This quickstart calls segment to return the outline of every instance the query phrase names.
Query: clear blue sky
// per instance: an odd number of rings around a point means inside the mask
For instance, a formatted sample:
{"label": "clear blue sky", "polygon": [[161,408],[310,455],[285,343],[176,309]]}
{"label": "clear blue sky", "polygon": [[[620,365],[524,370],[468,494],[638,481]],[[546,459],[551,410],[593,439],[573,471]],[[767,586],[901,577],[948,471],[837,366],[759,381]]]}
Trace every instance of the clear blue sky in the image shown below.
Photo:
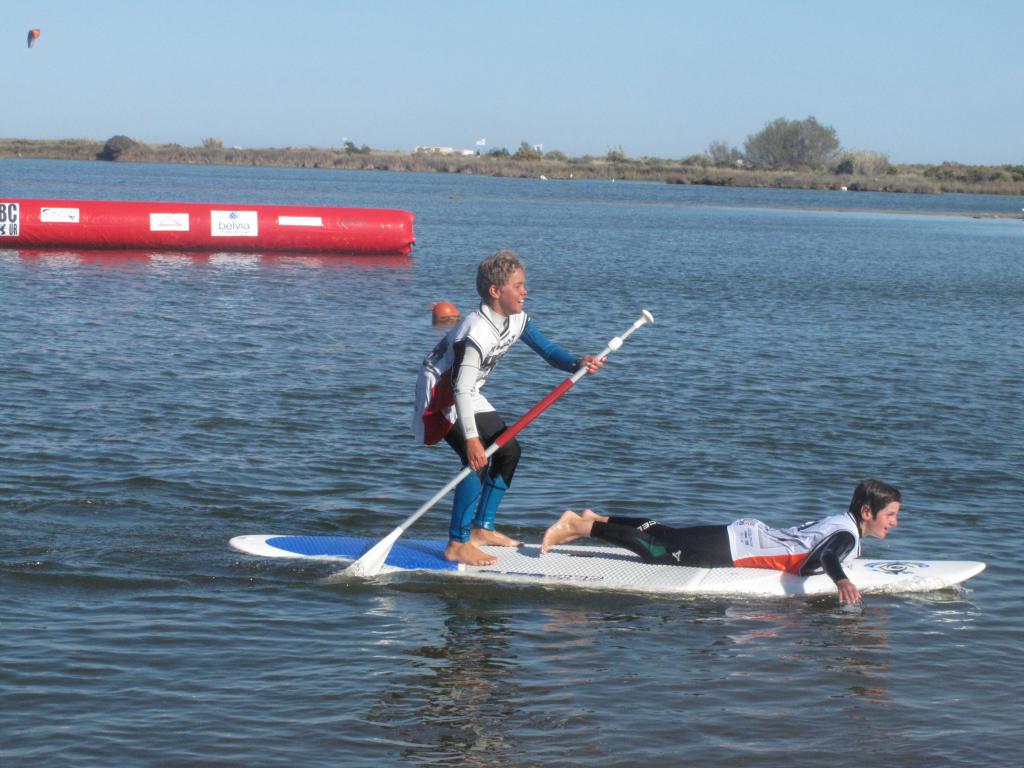
{"label": "clear blue sky", "polygon": [[[145,142],[195,145],[208,136],[241,146],[340,146],[345,139],[378,148],[408,150],[418,143],[470,147],[479,139],[514,150],[522,140],[573,155],[600,154],[620,146],[631,156],[680,157],[703,151],[715,139],[739,146],[774,118],[802,119],[810,115],[835,128],[844,148],[883,151],[895,162],[1024,163],[1024,57],[1020,52],[1024,15],[1023,0],[977,0],[970,2],[725,0],[604,2],[577,0],[293,0],[287,1],[7,0],[0,11],[0,70],[3,74],[0,138],[105,138],[122,133]],[[33,26],[43,30],[35,49],[27,50],[25,36]]]}

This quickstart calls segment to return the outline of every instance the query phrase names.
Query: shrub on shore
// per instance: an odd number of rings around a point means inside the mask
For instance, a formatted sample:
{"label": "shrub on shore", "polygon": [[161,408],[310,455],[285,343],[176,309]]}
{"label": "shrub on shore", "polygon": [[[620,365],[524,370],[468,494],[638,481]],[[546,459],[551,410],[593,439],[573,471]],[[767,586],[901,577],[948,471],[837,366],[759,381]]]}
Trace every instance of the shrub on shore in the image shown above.
{"label": "shrub on shore", "polygon": [[123,135],[116,135],[108,139],[101,150],[96,157],[101,160],[115,161],[119,159],[124,155],[131,152],[138,144],[135,140]]}
{"label": "shrub on shore", "polygon": [[864,176],[879,176],[888,173],[891,167],[887,155],[875,151],[846,151],[841,154],[833,169],[833,173]]}
{"label": "shrub on shore", "polygon": [[839,141],[834,127],[820,125],[815,117],[811,116],[802,121],[792,121],[781,117],[767,124],[756,134],[749,136],[745,144],[745,156],[747,163],[756,168],[777,169],[822,168],[839,150]]}

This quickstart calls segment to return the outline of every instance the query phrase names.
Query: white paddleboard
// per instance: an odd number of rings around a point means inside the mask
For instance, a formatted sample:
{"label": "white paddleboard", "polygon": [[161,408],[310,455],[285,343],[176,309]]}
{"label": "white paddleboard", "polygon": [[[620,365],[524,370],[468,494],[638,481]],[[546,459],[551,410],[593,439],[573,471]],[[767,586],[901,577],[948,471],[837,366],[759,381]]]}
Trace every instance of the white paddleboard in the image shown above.
{"label": "white paddleboard", "polygon": [[[381,572],[426,571],[505,582],[571,586],[592,589],[678,594],[717,594],[769,596],[824,594],[837,592],[834,584],[825,574],[801,577],[775,570],[744,568],[703,568],[646,564],[630,551],[602,546],[570,545],[556,546],[542,556],[537,545],[527,545],[520,548],[481,547],[499,560],[492,566],[468,566],[447,561],[442,557],[446,541],[398,540]],[[863,558],[844,564],[844,571],[862,592],[919,592],[946,588],[961,583],[984,570],[985,563],[967,561],[872,560]],[[234,537],[229,543],[234,549],[252,555],[275,558],[302,558],[348,563],[357,559],[378,541],[374,539],[342,536],[297,536],[251,535]]]}

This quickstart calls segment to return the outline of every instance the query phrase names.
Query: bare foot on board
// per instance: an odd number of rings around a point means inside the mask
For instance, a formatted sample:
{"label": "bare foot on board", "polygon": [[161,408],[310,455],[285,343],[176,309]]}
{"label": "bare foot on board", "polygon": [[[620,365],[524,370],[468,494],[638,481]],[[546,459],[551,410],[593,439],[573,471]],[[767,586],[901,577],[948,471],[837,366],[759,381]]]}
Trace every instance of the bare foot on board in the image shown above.
{"label": "bare foot on board", "polygon": [[471,533],[471,542],[478,545],[484,545],[510,547],[521,547],[523,543],[504,534],[499,532],[480,528],[474,528]]}
{"label": "bare foot on board", "polygon": [[591,509],[588,508],[583,510],[580,514],[583,520],[607,522],[608,520],[607,516],[603,516],[596,513]]}
{"label": "bare foot on board", "polygon": [[543,555],[553,546],[575,540],[584,534],[576,530],[577,523],[582,523],[584,519],[571,510],[566,510],[557,522],[548,528],[543,537],[540,550]]}
{"label": "bare foot on board", "polygon": [[444,553],[445,559],[463,564],[480,566],[485,565],[492,565],[497,562],[497,557],[483,552],[472,542],[467,542],[449,541]]}

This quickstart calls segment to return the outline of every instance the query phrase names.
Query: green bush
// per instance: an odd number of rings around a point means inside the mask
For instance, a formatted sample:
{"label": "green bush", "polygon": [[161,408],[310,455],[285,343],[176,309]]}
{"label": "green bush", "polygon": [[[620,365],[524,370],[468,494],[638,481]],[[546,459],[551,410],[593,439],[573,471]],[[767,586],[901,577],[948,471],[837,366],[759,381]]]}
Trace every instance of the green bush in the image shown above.
{"label": "green bush", "polygon": [[791,121],[781,117],[767,124],[760,132],[749,137],[745,144],[745,155],[748,162],[756,168],[779,169],[819,168],[832,158],[839,148],[839,142],[834,128],[822,125],[812,116],[802,121]]}
{"label": "green bush", "polygon": [[742,154],[737,148],[730,146],[726,141],[714,141],[709,144],[707,151],[707,155],[715,165],[726,166],[736,166],[743,158]]}
{"label": "green bush", "polygon": [[129,137],[122,135],[116,135],[107,140],[97,158],[102,160],[115,161],[138,145],[138,143]]}
{"label": "green bush", "polygon": [[530,160],[530,161],[543,159],[541,152],[533,147],[525,141],[521,142],[519,149],[511,156],[515,160]]}
{"label": "green bush", "polygon": [[607,151],[605,158],[608,162],[626,162],[627,158],[626,154],[621,145]]}
{"label": "green bush", "polygon": [[843,153],[833,170],[837,174],[872,176],[884,175],[888,172],[890,165],[887,155],[881,153],[865,150],[859,151],[850,151]]}

